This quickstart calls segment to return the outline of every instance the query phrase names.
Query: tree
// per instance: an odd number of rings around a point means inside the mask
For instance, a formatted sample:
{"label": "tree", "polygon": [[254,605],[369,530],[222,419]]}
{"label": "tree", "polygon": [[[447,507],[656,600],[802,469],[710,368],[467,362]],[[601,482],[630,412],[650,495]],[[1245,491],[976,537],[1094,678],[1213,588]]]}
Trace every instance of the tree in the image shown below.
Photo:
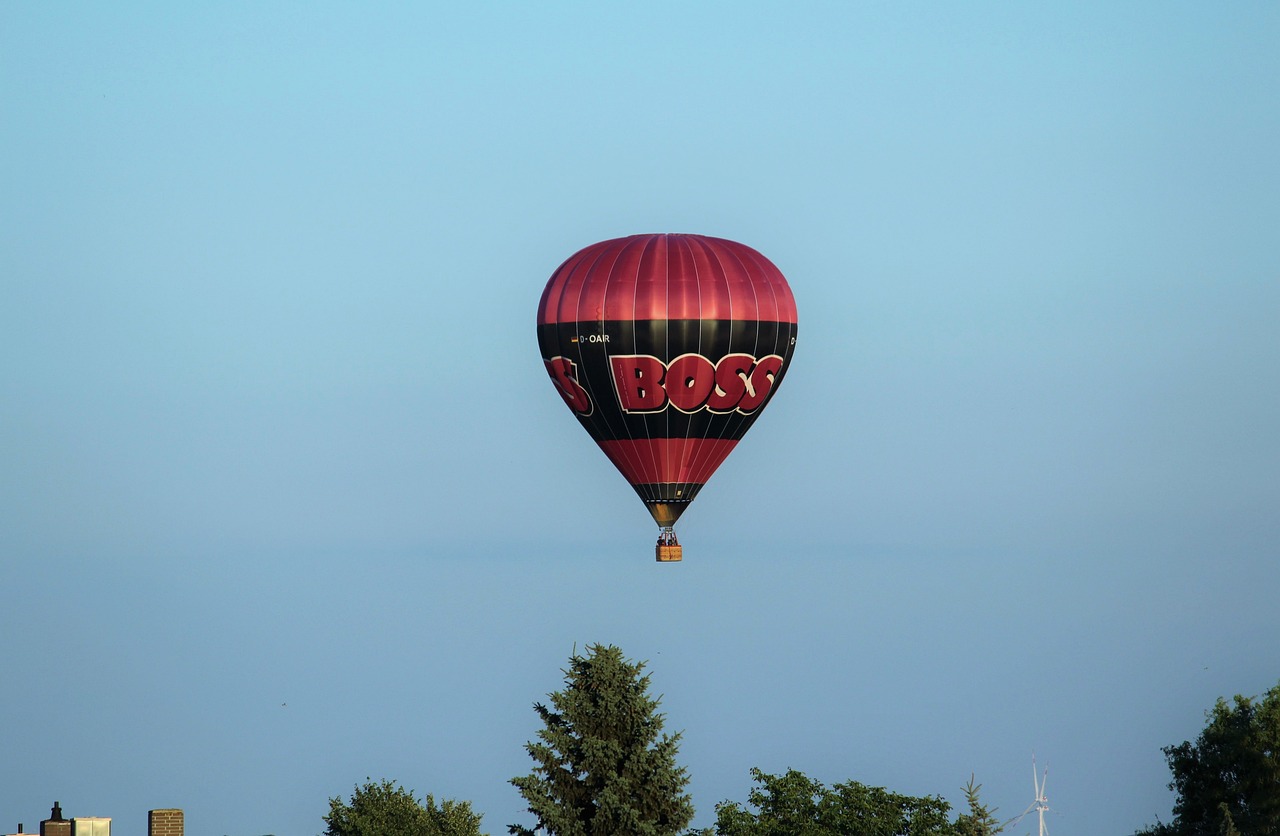
{"label": "tree", "polygon": [[724,802],[716,806],[717,818],[714,829],[702,832],[703,836],[864,836],[950,836],[978,834],[985,836],[999,831],[988,810],[978,802],[978,787],[970,783],[970,814],[953,824],[949,818],[950,804],[940,797],[912,797],[851,781],[837,784],[829,788],[794,769],[778,777],[752,768],[751,773],[756,785],[749,793],[748,803],[758,811],[753,812],[734,802]]}
{"label": "tree", "polygon": [[968,783],[963,789],[968,807],[968,813],[960,815],[955,824],[955,829],[958,836],[993,836],[1003,831],[1003,827],[995,817],[996,810],[988,807],[980,801],[981,784],[975,784],[975,778],[972,773]]}
{"label": "tree", "polygon": [[469,802],[445,799],[439,806],[429,793],[421,804],[413,793],[387,780],[375,784],[366,778],[366,784],[356,787],[348,804],[337,797],[329,799],[330,811],[324,818],[327,826],[323,836],[482,836],[479,827],[482,816],[473,812]]}
{"label": "tree", "polygon": [[693,815],[692,799],[684,791],[689,779],[684,768],[675,764],[680,734],[662,734],[665,716],[657,712],[661,699],[648,696],[649,676],[643,673],[645,663],[630,663],[615,646],[589,645],[583,657],[574,652],[564,673],[565,689],[549,694],[550,706],[536,702],[534,708],[544,726],[525,748],[536,764],[531,774],[512,779],[538,823],[535,829],[511,824],[510,833],[531,836],[539,831],[558,836],[671,836],[687,826]]}
{"label": "tree", "polygon": [[1207,725],[1194,744],[1190,741],[1162,748],[1173,777],[1169,787],[1177,793],[1173,821],[1138,831],[1139,836],[1228,836],[1234,834],[1273,836],[1280,834],[1280,684],[1267,691],[1260,699],[1236,695],[1232,704],[1220,698],[1207,716]]}

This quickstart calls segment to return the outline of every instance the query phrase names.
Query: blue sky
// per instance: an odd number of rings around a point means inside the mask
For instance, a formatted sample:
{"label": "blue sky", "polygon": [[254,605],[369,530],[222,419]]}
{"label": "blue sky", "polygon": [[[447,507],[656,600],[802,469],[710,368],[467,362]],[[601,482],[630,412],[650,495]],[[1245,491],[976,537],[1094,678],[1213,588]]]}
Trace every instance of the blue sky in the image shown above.
{"label": "blue sky", "polygon": [[[971,771],[1007,817],[1031,803],[1031,750],[1048,768],[1053,833],[1129,833],[1171,809],[1161,746],[1195,736],[1216,696],[1260,692],[1280,681],[1280,479],[1280,254],[1280,11],[1272,4],[730,4],[3,4],[0,13],[0,659],[0,828],[34,830],[56,798],[68,815],[111,815],[117,836],[143,833],[148,808],[184,807],[191,836],[312,836],[331,797],[370,777],[473,802],[491,834],[527,817],[509,778],[528,771],[533,702],[555,688],[572,648],[606,641],[649,663],[705,826],[718,800],[745,800],[752,766],[959,800]],[[686,562],[656,566],[649,514],[568,413],[542,370],[532,323],[543,283],[568,254],[603,238],[661,230],[727,236],[760,250],[788,275],[800,311],[799,343],[786,385],[679,524]]]}

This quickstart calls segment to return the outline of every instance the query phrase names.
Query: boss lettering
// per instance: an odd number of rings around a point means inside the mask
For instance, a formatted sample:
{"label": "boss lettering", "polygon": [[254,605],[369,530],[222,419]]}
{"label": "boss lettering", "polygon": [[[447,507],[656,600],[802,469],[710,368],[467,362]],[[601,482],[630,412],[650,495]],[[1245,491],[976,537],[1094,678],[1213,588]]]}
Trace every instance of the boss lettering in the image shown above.
{"label": "boss lettering", "polygon": [[690,413],[705,408],[716,413],[755,411],[764,403],[782,367],[783,357],[770,354],[758,360],[748,354],[728,354],[715,364],[702,355],[690,353],[674,358],[668,365],[652,355],[617,355],[609,357],[615,392],[624,412],[656,412],[669,405],[682,412]]}

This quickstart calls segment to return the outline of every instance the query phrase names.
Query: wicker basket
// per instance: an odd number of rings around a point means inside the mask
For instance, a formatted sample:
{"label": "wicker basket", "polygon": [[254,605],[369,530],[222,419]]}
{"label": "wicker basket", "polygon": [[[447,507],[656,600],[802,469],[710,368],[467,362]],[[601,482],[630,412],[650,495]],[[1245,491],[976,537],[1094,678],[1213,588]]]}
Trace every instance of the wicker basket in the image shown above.
{"label": "wicker basket", "polygon": [[656,560],[659,562],[678,562],[682,560],[682,546],[678,545],[670,545],[656,544]]}

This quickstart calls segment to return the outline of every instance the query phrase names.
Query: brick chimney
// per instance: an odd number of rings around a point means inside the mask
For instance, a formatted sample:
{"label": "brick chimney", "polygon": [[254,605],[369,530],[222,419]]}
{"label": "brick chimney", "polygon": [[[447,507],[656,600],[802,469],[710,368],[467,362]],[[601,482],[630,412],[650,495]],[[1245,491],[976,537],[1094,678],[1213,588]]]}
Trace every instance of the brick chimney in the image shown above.
{"label": "brick chimney", "polygon": [[184,813],[182,809],[157,809],[149,811],[148,819],[148,836],[184,836]]}

